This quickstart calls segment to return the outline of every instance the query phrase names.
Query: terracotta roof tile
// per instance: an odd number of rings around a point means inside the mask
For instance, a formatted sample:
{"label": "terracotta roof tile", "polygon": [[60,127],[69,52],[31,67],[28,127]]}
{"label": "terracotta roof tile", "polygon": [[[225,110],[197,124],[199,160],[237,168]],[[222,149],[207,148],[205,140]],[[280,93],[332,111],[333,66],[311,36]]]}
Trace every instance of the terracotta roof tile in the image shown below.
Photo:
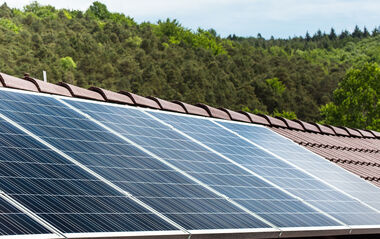
{"label": "terracotta roof tile", "polygon": [[37,86],[33,83],[29,81],[19,78],[2,73],[0,73],[0,80],[3,86],[10,88],[12,88],[30,91],[38,92],[38,90]]}
{"label": "terracotta roof tile", "polygon": [[108,90],[103,89],[98,87],[90,87],[89,90],[97,92],[102,95],[102,96],[106,101],[116,103],[124,104],[128,104],[132,105],[134,104],[132,100],[129,96],[115,92]]}
{"label": "terracotta roof tile", "polygon": [[247,112],[240,111],[240,113],[244,114],[249,118],[251,122],[256,124],[267,125],[268,125],[269,127],[270,123],[265,117],[254,114]]}
{"label": "terracotta roof tile", "polygon": [[134,104],[139,106],[151,108],[157,109],[161,109],[160,108],[159,104],[155,101],[153,100],[139,95],[125,91],[120,91],[119,93],[129,96],[132,100]]}
{"label": "terracotta roof tile", "polygon": [[341,128],[335,126],[327,125],[326,126],[331,128],[335,133],[337,135],[346,136],[350,136],[348,132],[345,130]]}
{"label": "terracotta roof tile", "polygon": [[335,135],[335,133],[331,128],[324,125],[318,124],[319,123],[314,123],[315,126],[319,128],[319,129],[322,133],[327,134]]}
{"label": "terracotta roof tile", "polygon": [[230,120],[231,119],[229,115],[224,111],[207,105],[205,104],[199,103],[195,105],[205,109],[211,117],[217,118]]}
{"label": "terracotta roof tile", "polygon": [[357,137],[362,137],[362,136],[357,130],[346,127],[339,127],[343,129],[344,129],[348,132],[350,136]]}
{"label": "terracotta roof tile", "polygon": [[299,120],[294,120],[300,123],[306,131],[319,133],[321,132],[320,130],[317,126],[310,123]]}
{"label": "terracotta roof tile", "polygon": [[361,134],[363,137],[370,138],[375,138],[375,136],[370,132],[366,130],[363,130],[357,129]]}
{"label": "terracotta roof tile", "polygon": [[296,121],[291,120],[281,117],[275,117],[279,119],[280,119],[285,122],[288,128],[293,129],[300,130],[304,130],[304,129],[300,123]]}
{"label": "terracotta roof tile", "polygon": [[267,120],[270,124],[272,126],[278,127],[282,127],[287,128],[287,126],[284,121],[283,121],[280,119],[269,116],[270,115],[259,114],[259,116],[261,116],[267,119]]}
{"label": "terracotta roof tile", "polygon": [[371,130],[368,131],[371,132],[376,138],[380,138],[380,132],[375,131]]}
{"label": "terracotta roof tile", "polygon": [[181,105],[183,107],[187,114],[192,114],[202,116],[209,116],[208,112],[204,109],[200,107],[196,106],[176,100],[171,102]]}
{"label": "terracotta roof tile", "polygon": [[92,91],[87,89],[72,85],[68,83],[62,82],[61,82],[58,84],[66,88],[70,91],[71,95],[75,97],[89,99],[101,101],[105,101],[101,94],[97,93],[99,92]]}
{"label": "terracotta roof tile", "polygon": [[155,97],[148,97],[148,98],[153,100],[157,102],[161,109],[169,111],[184,113],[186,113],[185,109],[180,105],[172,102],[168,101]]}
{"label": "terracotta roof tile", "polygon": [[39,91],[40,92],[50,94],[66,96],[70,97],[72,96],[69,90],[66,88],[62,86],[46,82],[34,78],[27,76],[29,77],[24,77],[24,79],[31,82],[35,84]]}
{"label": "terracotta roof tile", "polygon": [[223,108],[219,108],[224,111],[229,115],[230,119],[237,121],[247,122],[251,122],[250,118],[245,114],[238,112]]}

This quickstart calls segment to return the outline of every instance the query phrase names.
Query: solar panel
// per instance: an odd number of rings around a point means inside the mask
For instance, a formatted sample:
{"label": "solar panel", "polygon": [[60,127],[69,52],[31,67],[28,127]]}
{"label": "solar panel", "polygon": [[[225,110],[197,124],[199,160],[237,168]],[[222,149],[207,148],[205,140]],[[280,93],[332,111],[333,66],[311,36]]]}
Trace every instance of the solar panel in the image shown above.
{"label": "solar panel", "polygon": [[[191,230],[206,229],[269,228],[272,227],[232,204],[226,199],[216,195],[200,185],[190,180],[171,168],[128,143],[67,107],[53,98],[28,94],[23,94],[12,92],[8,92],[2,95],[1,112],[6,116],[77,161],[82,165],[101,176],[120,188],[130,193],[136,198],[144,202],[171,219],[177,221],[184,227]],[[88,220],[82,219],[84,226],[91,227],[91,231],[116,231],[130,231],[129,224],[138,223],[143,212],[139,212],[129,215],[137,220],[118,218],[114,220],[103,218],[95,211],[90,210],[87,216],[95,222],[88,224]],[[90,194],[92,188],[98,189],[94,195],[103,195],[106,187],[89,186],[82,189],[82,182],[88,178],[82,175],[81,184],[64,187],[58,185],[52,186],[53,189],[77,187]],[[155,218],[144,220],[151,222],[146,225],[157,227],[145,229],[164,230],[174,229],[155,224]],[[97,222],[107,220],[116,228],[96,227]],[[86,204],[82,205],[72,203],[71,207],[80,209],[90,207]],[[118,107],[103,106],[105,111],[119,110]],[[57,164],[47,171],[55,169],[65,172],[70,170],[65,169],[59,170]],[[85,103],[96,108],[101,108],[102,106],[95,104]],[[37,203],[30,203],[29,207],[39,207]],[[68,218],[64,221],[73,221],[75,218]],[[109,202],[112,206],[117,203],[116,197],[115,202]],[[71,232],[71,228],[61,228]],[[86,198],[83,198],[83,203],[87,202]],[[60,203],[67,203],[63,199]],[[125,225],[123,229],[119,224]],[[96,183],[97,179],[90,182]],[[101,202],[107,206],[107,202]],[[28,204],[27,200],[22,202]],[[51,216],[59,215],[58,213]]]}
{"label": "solar panel", "polygon": [[[140,206],[124,195],[110,187],[103,182],[37,141],[30,136],[20,131],[5,121],[0,120],[0,189],[42,218],[49,222],[61,231],[65,233],[95,232],[143,231],[176,230],[176,229],[146,209]],[[17,121],[27,123],[31,126],[44,122],[37,117],[37,111],[46,115],[51,112],[69,115],[72,114],[64,109],[60,109],[56,112],[48,107],[48,105],[52,107],[58,103],[55,99],[40,97],[9,92],[3,92],[0,96],[0,112],[9,116],[14,116]],[[42,126],[51,133],[50,137],[59,137],[46,126]]]}
{"label": "solar panel", "polygon": [[29,235],[38,234],[40,238],[45,237],[42,235],[51,235],[51,232],[43,226],[37,222],[8,202],[2,198],[0,198],[0,236],[7,235]]}
{"label": "solar panel", "polygon": [[377,199],[380,198],[380,189],[355,175],[317,155],[306,149],[296,144],[292,141],[264,127],[252,127],[248,125],[243,125],[233,124],[226,122],[219,122],[224,126],[236,132],[246,138],[283,158],[294,165],[302,169],[323,181],[324,181],[332,185],[337,189],[349,194],[376,209],[376,210],[380,210],[380,201]]}
{"label": "solar panel", "polygon": [[284,193],[279,189],[265,182],[259,178],[245,171],[198,144],[190,140],[137,109],[76,101],[66,100],[66,102],[89,115],[96,120],[116,131],[163,159],[217,191],[230,198],[279,227],[310,226],[333,226],[342,225],[337,222],[316,211],[299,200]]}
{"label": "solar panel", "polygon": [[[251,143],[241,138],[218,125],[219,124],[225,125],[230,128],[249,137],[255,141],[262,142],[262,138],[256,135],[251,128],[269,130],[262,127],[251,125],[224,121],[220,121],[216,124],[211,120],[195,117],[190,117],[172,114],[166,114],[159,112],[152,112],[151,114],[166,122],[195,139],[227,157],[251,171],[265,178],[299,198],[345,223],[349,225],[375,225],[379,224],[380,218],[380,214],[369,207],[364,205],[359,201],[351,198],[313,177]],[[290,158],[293,152],[299,150],[301,147],[289,141],[286,142],[291,146],[283,157]],[[280,147],[275,139],[271,143],[271,151],[276,152]],[[342,180],[349,180],[351,175],[346,176],[343,174]],[[325,160],[332,167],[338,167]]]}
{"label": "solar panel", "polygon": [[[291,233],[325,230],[324,234],[347,234],[370,228],[376,232],[380,219],[378,211],[352,196],[342,189],[328,185],[354,179],[342,169],[337,175],[340,179],[333,179],[327,183],[312,174],[311,164],[314,159],[292,142],[278,140],[281,149],[276,154],[275,139],[269,140],[271,131],[258,133],[242,126],[266,129],[252,125],[118,105],[85,100],[0,89],[0,190],[8,194],[31,212],[52,225],[69,238],[78,238],[96,231],[96,236],[147,235],[179,235],[245,232],[264,233],[269,232],[272,237],[283,235],[306,235]],[[307,158],[308,164],[297,164],[284,159],[294,151]],[[23,232],[19,225],[13,234],[46,234],[50,231]],[[7,222],[0,212],[0,226]],[[370,186],[365,193],[376,195]],[[30,231],[34,225],[25,224]],[[326,170],[327,177],[334,172]],[[119,233],[138,232],[132,235]],[[256,144],[256,140],[262,140],[261,144]]]}

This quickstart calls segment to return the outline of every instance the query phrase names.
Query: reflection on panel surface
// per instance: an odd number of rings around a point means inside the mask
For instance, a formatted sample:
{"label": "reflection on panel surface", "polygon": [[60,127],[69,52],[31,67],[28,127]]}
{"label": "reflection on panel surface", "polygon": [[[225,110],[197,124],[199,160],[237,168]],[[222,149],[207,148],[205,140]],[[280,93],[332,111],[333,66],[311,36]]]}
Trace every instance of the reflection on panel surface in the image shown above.
{"label": "reflection on panel surface", "polygon": [[[311,152],[291,141],[264,127],[256,127],[248,125],[244,125],[232,124],[228,122],[221,122],[222,125],[238,133],[242,136],[263,147],[313,175],[343,191],[357,198],[380,211],[380,189],[355,175],[332,163],[318,155]],[[342,206],[336,201],[336,207]]]}
{"label": "reflection on panel surface", "polygon": [[[157,112],[152,114],[171,125],[238,163],[248,169],[256,173],[316,207],[349,225],[368,225],[379,224],[380,218],[380,214],[332,188],[283,161],[268,153],[256,146],[244,140],[232,133],[207,119],[170,114],[165,114]],[[262,127],[252,125],[230,122],[218,121],[234,130],[241,129],[236,131],[237,133],[248,134],[250,128],[269,130]],[[288,150],[288,158],[293,151],[301,147],[295,144]],[[258,142],[263,140],[252,132],[250,138]],[[271,151],[277,147],[273,141]],[[301,217],[297,216],[295,220]]]}
{"label": "reflection on panel surface", "polygon": [[[10,118],[30,131],[122,189],[128,192],[187,229],[219,229],[242,228],[260,228],[269,226],[233,205],[225,199],[218,196],[155,159],[88,119],[69,108],[54,98],[20,94],[10,92],[2,96],[10,103],[1,105],[3,114]],[[110,225],[115,225],[117,231],[129,231],[134,228],[132,224],[137,223],[136,229],[140,229],[140,223],[149,230],[165,230],[174,229],[154,217],[138,220],[145,214],[134,208],[130,214],[125,213],[132,207],[125,202],[119,204],[126,209],[117,214],[112,214],[117,206],[118,200],[125,200],[114,197],[107,202],[97,199],[104,209],[91,209],[92,203],[81,197],[76,201],[90,204],[76,206],[74,202],[70,204],[70,210],[89,210],[87,216],[95,223],[89,223],[84,220],[78,220],[73,217],[63,221],[84,221],[84,226],[92,226],[107,219],[101,217],[102,213],[109,217]],[[111,194],[106,187],[98,186],[97,180],[92,180],[86,175],[81,175],[80,180],[56,181],[61,183],[70,184],[66,186],[52,186],[52,191],[56,188],[68,190],[63,192],[64,195],[72,195],[71,190],[77,189],[81,192],[99,197]],[[115,231],[115,228],[100,227],[98,231]],[[76,171],[64,169],[59,170],[58,166],[52,168],[64,172]],[[63,199],[59,198],[59,203],[68,203]],[[107,106],[107,112],[115,107]],[[101,105],[87,103],[96,107]],[[40,208],[32,208],[38,212]],[[56,180],[46,180],[52,183]],[[39,200],[34,195],[32,199]],[[72,217],[65,214],[64,217]],[[80,230],[75,228],[69,230]],[[42,180],[37,180],[39,184]],[[128,228],[129,224],[133,228]],[[63,175],[69,177],[72,175]]]}
{"label": "reflection on panel surface", "polygon": [[[175,229],[164,221],[77,166],[6,122],[1,119],[0,124],[0,189],[60,230],[65,233],[80,232],[103,232],[169,230]],[[72,112],[63,108],[59,108],[60,103],[51,98],[7,92],[1,92],[0,98],[0,112],[40,135],[48,131],[50,141],[58,140],[60,132],[70,135],[70,131],[66,129],[68,123],[74,125],[84,121],[66,121],[64,117],[71,116]],[[56,124],[52,128],[46,124]]]}
{"label": "reflection on panel surface", "polygon": [[68,100],[67,102],[118,132],[184,171],[232,199],[276,225],[282,227],[307,226],[334,226],[339,224],[304,204],[298,200],[289,196],[253,175],[245,171],[205,148],[183,136],[137,109],[121,107],[110,107],[107,105],[100,105]]}

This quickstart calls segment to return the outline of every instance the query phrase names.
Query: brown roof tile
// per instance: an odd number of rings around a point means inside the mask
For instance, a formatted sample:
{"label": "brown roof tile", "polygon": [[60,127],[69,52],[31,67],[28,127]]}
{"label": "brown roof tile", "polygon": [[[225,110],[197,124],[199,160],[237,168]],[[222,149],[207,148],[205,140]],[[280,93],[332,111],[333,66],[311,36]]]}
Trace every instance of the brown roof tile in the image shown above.
{"label": "brown roof tile", "polygon": [[132,100],[129,96],[119,93],[108,90],[103,89],[98,87],[90,87],[89,90],[97,92],[102,95],[102,96],[106,101],[115,103],[128,104],[132,105],[134,104]]}
{"label": "brown roof tile", "polygon": [[264,117],[254,114],[247,112],[240,111],[240,113],[245,114],[248,118],[249,116],[250,121],[253,123],[258,124],[265,125],[269,126],[270,124],[270,122]]}
{"label": "brown roof tile", "polygon": [[375,138],[375,136],[370,132],[366,130],[363,130],[357,129],[361,134],[363,137],[370,138]]}
{"label": "brown roof tile", "polygon": [[31,82],[35,84],[39,91],[39,92],[57,95],[67,96],[70,97],[72,96],[69,90],[66,88],[62,86],[46,82],[40,80],[27,76],[25,76],[24,79]]}
{"label": "brown roof tile", "polygon": [[190,114],[204,116],[209,116],[208,112],[204,109],[200,107],[196,106],[176,100],[172,102],[181,105],[183,107],[187,114]]}
{"label": "brown roof tile", "polygon": [[144,107],[152,108],[156,109],[160,109],[160,108],[159,104],[155,101],[153,100],[139,95],[125,91],[120,91],[120,93],[128,96],[131,98],[134,104]]}
{"label": "brown roof tile", "polygon": [[0,73],[0,80],[3,86],[10,88],[12,88],[30,91],[38,92],[38,90],[37,86],[33,83],[29,81],[12,76],[2,73]]}
{"label": "brown roof tile", "polygon": [[67,88],[70,91],[71,95],[75,97],[89,99],[101,101],[105,101],[101,94],[97,93],[99,92],[92,91],[87,89],[72,85],[68,83],[62,82],[60,82],[59,85],[60,85]]}
{"label": "brown roof tile", "polygon": [[258,114],[261,116],[267,119],[267,120],[270,124],[271,126],[282,127],[287,128],[287,124],[286,126],[285,122],[280,119],[269,116],[270,115]]}
{"label": "brown roof tile", "polygon": [[317,126],[307,122],[299,120],[294,120],[300,123],[306,131],[319,133],[321,132],[319,128]]}
{"label": "brown roof tile", "polygon": [[350,136],[348,132],[345,130],[341,128],[335,126],[327,125],[326,126],[332,129],[336,134],[337,135],[346,136]]}
{"label": "brown roof tile", "polygon": [[316,123],[312,123],[317,127],[318,127],[321,132],[325,134],[328,134],[335,135],[335,133],[331,128],[324,125],[323,125]]}
{"label": "brown roof tile", "polygon": [[339,127],[344,129],[351,135],[349,136],[358,137],[362,137],[362,136],[357,130],[346,127]]}
{"label": "brown roof tile", "polygon": [[169,111],[184,113],[186,113],[185,109],[180,105],[172,102],[155,97],[148,97],[148,98],[153,100],[157,102],[161,109]]}
{"label": "brown roof tile", "polygon": [[300,130],[304,130],[301,124],[298,122],[291,120],[281,117],[275,117],[279,119],[280,119],[285,122],[288,128],[293,129]]}
{"label": "brown roof tile", "polygon": [[371,130],[368,131],[371,132],[376,138],[380,138],[380,132],[375,131]]}
{"label": "brown roof tile", "polygon": [[224,108],[219,108],[224,111],[229,115],[230,119],[237,121],[247,122],[251,122],[250,118],[245,114],[238,112],[234,111]]}
{"label": "brown roof tile", "polygon": [[229,114],[224,111],[207,105],[205,104],[199,103],[195,105],[198,106],[206,110],[211,117],[217,118],[230,120]]}

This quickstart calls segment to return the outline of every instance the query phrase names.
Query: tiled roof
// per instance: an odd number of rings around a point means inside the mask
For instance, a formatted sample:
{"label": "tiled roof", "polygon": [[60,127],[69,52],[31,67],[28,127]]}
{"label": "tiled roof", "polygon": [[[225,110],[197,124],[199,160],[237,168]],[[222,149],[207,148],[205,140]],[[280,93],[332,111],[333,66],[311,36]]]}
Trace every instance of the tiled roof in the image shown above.
{"label": "tiled roof", "polygon": [[347,170],[369,181],[380,188],[380,132],[325,125],[297,120],[290,120],[279,117],[275,118],[267,115],[259,115],[246,112],[237,112],[223,108],[215,108],[201,103],[193,105],[178,101],[172,101],[172,102],[154,97],[145,97],[124,91],[118,93],[96,87],[92,87],[86,89],[62,82],[57,85],[45,82],[32,78],[26,75],[23,80],[0,72],[0,87],[5,87],[44,93],[76,97],[122,104],[126,104],[157,109],[172,111],[182,113],[246,122],[263,125],[288,138],[319,155]]}

